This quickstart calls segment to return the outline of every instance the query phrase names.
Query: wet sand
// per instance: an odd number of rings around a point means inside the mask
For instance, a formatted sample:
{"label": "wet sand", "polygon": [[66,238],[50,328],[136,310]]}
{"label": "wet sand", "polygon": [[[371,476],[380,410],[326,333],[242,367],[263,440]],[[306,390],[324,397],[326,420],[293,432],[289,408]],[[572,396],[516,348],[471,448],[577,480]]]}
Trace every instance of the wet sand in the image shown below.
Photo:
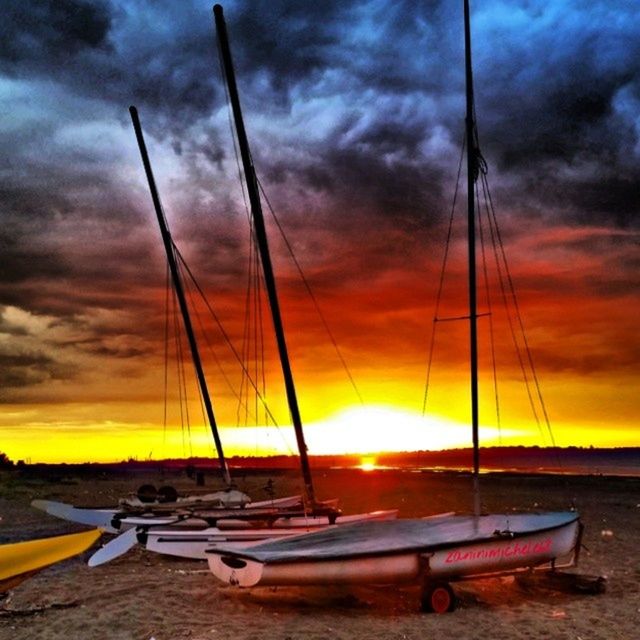
{"label": "wet sand", "polygon": [[[247,640],[259,637],[285,640],[333,638],[401,639],[426,638],[484,639],[506,637],[511,639],[624,640],[640,637],[640,478],[521,476],[495,474],[482,478],[482,505],[488,511],[565,509],[575,503],[586,529],[579,572],[607,577],[607,592],[598,596],[555,591],[542,586],[523,588],[512,577],[460,583],[454,586],[460,604],[454,613],[439,616],[420,613],[417,587],[265,588],[239,590],[217,582],[204,563],[159,556],[138,548],[109,564],[91,569],[85,563],[92,551],[45,569],[16,587],[0,601],[0,640],[72,640],[86,638],[134,640],[161,640],[229,638]],[[194,486],[185,476],[163,477],[153,473],[75,474],[71,467],[66,477],[23,477],[14,472],[0,476],[0,543],[83,530],[83,526],[62,522],[28,506],[34,498],[68,501],[81,506],[110,505],[145,482],[173,485],[182,490]],[[399,508],[401,517],[421,516],[444,511],[469,511],[470,477],[453,473],[432,474],[394,471],[318,470],[315,475],[318,495],[322,498],[339,497],[344,513],[381,508]],[[292,473],[238,476],[238,486],[258,499],[266,498],[263,488],[272,477],[278,496],[300,491],[300,480]],[[206,489],[213,489],[215,481],[208,477]]]}

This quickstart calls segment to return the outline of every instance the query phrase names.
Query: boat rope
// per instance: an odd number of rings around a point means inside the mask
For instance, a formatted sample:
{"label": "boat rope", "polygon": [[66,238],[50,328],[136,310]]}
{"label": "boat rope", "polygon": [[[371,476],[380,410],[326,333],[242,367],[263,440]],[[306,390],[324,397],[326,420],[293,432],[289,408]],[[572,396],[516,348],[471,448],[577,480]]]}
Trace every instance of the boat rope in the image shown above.
{"label": "boat rope", "polygon": [[481,250],[482,264],[485,292],[489,321],[489,334],[490,356],[493,376],[494,400],[496,415],[496,423],[498,430],[498,439],[500,446],[502,443],[502,435],[500,405],[499,398],[497,369],[493,315],[489,283],[488,264],[486,253],[483,226],[482,209],[480,201],[478,186],[476,181],[475,186],[476,207],[478,222],[477,227],[478,227]]}
{"label": "boat rope", "polygon": [[[257,242],[254,232],[254,226],[246,189],[236,132],[233,121],[230,95],[224,66],[222,59],[220,40],[217,40],[219,68],[225,93],[229,128],[233,145],[234,153],[245,213],[247,217],[250,234],[249,246],[251,251],[255,251],[257,261],[259,261]],[[270,418],[277,430],[289,454],[296,455],[263,398],[266,396],[266,369],[264,365],[264,339],[261,343],[261,353],[262,373],[261,378],[262,394],[257,386],[248,374],[248,363],[238,358],[237,352],[232,348],[247,380],[254,389],[256,396],[264,406],[265,412],[265,422],[267,426]],[[262,316],[262,309],[259,305],[259,320],[261,324],[260,331],[263,335]],[[256,281],[260,278],[261,270],[256,267]],[[251,257],[249,263],[249,280],[251,271]],[[267,438],[270,433],[267,428]],[[249,308],[248,301],[246,309]],[[257,181],[257,176],[253,176]],[[243,344],[243,354],[245,349]]]}
{"label": "boat rope", "polygon": [[[506,254],[487,178],[488,165],[480,150],[478,131],[474,123],[472,142],[475,161],[475,197],[477,204],[478,230],[482,261],[482,269],[487,308],[487,313],[476,314],[489,316],[489,336],[491,365],[493,378],[493,390],[499,439],[502,444],[502,413],[499,400],[499,390],[495,341],[495,329],[493,304],[491,299],[486,234],[487,229],[492,249],[500,294],[511,336],[533,417],[543,441],[546,441],[544,425],[552,446],[556,445],[529,343]],[[468,319],[468,316],[452,317],[440,317],[445,277],[452,243],[453,223],[459,188],[465,145],[463,138],[452,204],[448,224],[445,248],[439,276],[428,358],[422,413],[426,414],[435,346],[437,325],[442,322]]]}
{"label": "boat rope", "polygon": [[[233,147],[236,166],[243,201],[243,205],[249,228],[249,256],[247,278],[247,284],[245,304],[245,312],[241,352],[244,365],[242,378],[241,378],[239,395],[246,398],[245,405],[247,408],[249,404],[250,383],[245,378],[244,370],[249,368],[250,339],[252,318],[251,313],[252,286],[258,276],[254,276],[254,261],[258,260],[253,228],[252,215],[250,210],[240,158],[237,140],[233,123],[231,109],[227,108],[228,123]],[[239,401],[236,413],[236,422],[239,427],[241,420],[241,405]],[[229,107],[230,101],[227,83],[223,81],[227,106]],[[224,80],[224,69],[222,65],[221,56],[218,55],[221,73]],[[244,423],[248,426],[248,414],[245,409]],[[257,367],[257,356],[254,360],[256,365],[255,380],[258,380]],[[264,358],[261,362],[264,382]],[[256,427],[258,424],[258,412],[256,408]],[[265,387],[263,383],[262,394],[265,395]],[[256,407],[259,397],[255,395]],[[256,265],[256,274],[258,269]]]}
{"label": "boat rope", "polygon": [[[250,250],[245,301],[245,314],[243,330],[243,339],[241,351],[243,361],[249,371],[249,363],[253,361],[254,366],[253,379],[258,387],[259,381],[262,396],[266,398],[266,389],[264,323],[262,312],[262,292],[259,262],[258,249],[253,237],[253,232],[251,229],[249,246]],[[250,384],[247,380],[246,389],[242,375],[240,395],[246,394],[246,408],[249,404]],[[254,394],[255,416],[256,427],[259,421],[259,403],[258,396]],[[238,426],[241,421],[240,406],[238,406],[236,417]],[[244,420],[246,427],[248,424],[248,415],[246,410]],[[265,421],[268,426],[269,415],[265,413]],[[250,352],[253,346],[253,353]]]}
{"label": "boat rope", "polygon": [[488,172],[488,165],[481,151],[479,141],[479,136],[477,126],[477,118],[475,104],[475,99],[472,104],[473,118],[473,131],[472,136],[473,146],[472,150],[474,163],[474,182],[477,183],[479,176],[486,176]]}
{"label": "boat rope", "polygon": [[[228,86],[225,80],[225,73],[222,56],[218,55],[220,73],[223,80],[222,84],[224,88],[227,107],[227,118],[233,146],[236,165],[243,200],[243,204],[250,232],[249,245],[250,249],[249,270],[248,280],[251,281],[251,274],[254,267],[251,258],[251,251],[255,256],[255,263],[254,280],[256,288],[254,295],[254,309],[256,313],[254,326],[259,332],[259,337],[254,335],[255,339],[254,343],[256,352],[259,343],[260,353],[260,360],[254,352],[256,366],[255,379],[261,378],[262,396],[266,398],[266,368],[264,364],[265,359],[264,324],[262,315],[261,294],[261,279],[259,267],[259,258],[257,244],[254,233],[252,214],[249,205],[240,157],[237,138],[233,120]],[[249,311],[249,293],[247,296],[245,322],[250,324]],[[242,339],[247,341],[250,330],[246,324]],[[247,354],[249,347],[243,343],[243,355]],[[265,421],[267,425],[270,416],[268,412],[265,412]],[[258,421],[257,414],[258,397],[256,395],[256,426]],[[258,362],[260,362],[260,376],[258,372]],[[238,424],[240,422],[238,410]],[[248,363],[248,357],[244,362]]]}
{"label": "boat rope", "polygon": [[[522,376],[533,417],[544,443],[544,436],[535,402],[532,395],[529,377],[525,363],[522,356],[523,350],[520,344],[514,322],[513,316],[509,302],[504,271],[507,267],[505,266],[506,254],[502,254],[502,260],[499,252],[497,236],[499,232],[497,226],[497,219],[489,213],[489,228],[499,287],[504,310],[508,325],[510,334]],[[484,193],[487,188],[484,180],[482,185]]]}
{"label": "boat rope", "polygon": [[[248,352],[249,348],[250,336],[251,307],[250,305],[252,285],[252,273],[254,254],[254,247],[250,241],[249,247],[250,249],[245,298],[245,308],[241,350],[240,350],[242,361],[248,370],[249,364],[249,356]],[[242,420],[241,415],[242,401],[240,398],[246,398],[246,406],[248,406],[249,398],[248,399],[250,385],[247,380],[245,391],[245,382],[247,379],[243,373],[240,383],[239,400],[236,411],[236,424],[239,426]],[[247,411],[245,411],[245,426],[247,423]]]}
{"label": "boat rope", "polygon": [[[190,307],[200,330],[200,335],[203,339],[218,369],[232,394],[237,397],[237,393],[223,367],[221,362],[216,353],[210,340],[209,335],[204,326],[202,318],[194,299],[193,286],[193,280],[184,278],[182,274],[184,273],[184,262],[182,257],[180,256],[178,264],[180,269],[185,291],[189,299]],[[205,417],[204,411],[202,416]]]}
{"label": "boat rope", "polygon": [[[487,176],[488,166],[480,151],[479,136],[476,124],[474,124],[474,144],[476,148],[478,171],[481,183],[492,239],[497,271],[506,312],[513,341],[525,383],[533,415],[544,442],[544,436],[529,384],[529,379],[521,355],[522,351],[518,343],[508,307],[504,284],[504,277],[506,277],[508,296],[511,301],[525,352],[529,370],[535,387],[539,406],[544,418],[545,425],[553,447],[557,447],[546,408],[528,340],[513,281],[499,227]],[[472,106],[473,110],[474,121],[477,124],[475,100]]]}
{"label": "boat rope", "polygon": [[177,248],[175,246],[176,255],[185,271],[188,275],[195,288],[200,296],[208,311],[214,320],[224,340],[228,346],[256,394],[258,394],[258,398],[274,425],[278,430],[288,451],[293,455],[294,453],[279,426],[265,399],[260,392],[245,364],[235,348],[221,322],[219,317],[211,305],[204,292],[191,271],[188,265]]}
{"label": "boat rope", "polygon": [[[254,307],[255,313],[254,340],[255,348],[254,352],[256,367],[256,382],[260,381],[260,385],[262,396],[266,398],[265,343],[263,308],[263,291],[262,280],[258,262],[258,248],[256,242],[256,267],[254,277],[255,282]],[[256,396],[255,401],[256,417],[259,411],[258,400]],[[268,425],[268,418],[265,414],[265,421]],[[260,362],[260,367],[257,366]]]}
{"label": "boat rope", "polygon": [[337,341],[322,310],[307,278],[304,273],[291,245],[260,180],[256,178],[261,193],[273,218],[293,262],[318,315],[330,340],[355,393],[362,405],[364,401],[349,367],[340,349]]}
{"label": "boat rope", "polygon": [[500,253],[501,260],[504,266],[505,275],[508,286],[508,293],[511,300],[522,339],[527,360],[535,388],[538,401],[551,442],[555,448],[556,444],[546,406],[542,393],[535,365],[533,359],[523,320],[510,269],[506,258],[506,254],[500,231],[497,222],[493,201],[486,176],[483,179],[483,190],[486,190],[486,200],[488,204],[488,209],[495,228],[496,238]]}
{"label": "boat rope", "polygon": [[465,148],[465,140],[466,136],[463,136],[461,147],[460,157],[455,185],[454,194],[449,219],[444,253],[440,273],[434,313],[433,318],[431,335],[429,347],[428,360],[422,408],[422,415],[425,416],[426,412],[433,359],[434,353],[437,323],[440,322],[439,315],[447,263],[450,248],[455,210],[459,189],[460,180]]}
{"label": "boat rope", "polygon": [[[185,426],[190,435],[190,429],[189,416],[187,404],[186,379],[184,360],[184,353],[182,341],[182,334],[176,303],[175,291],[172,284],[173,294],[172,310],[173,324],[173,331],[176,354],[177,377],[178,385],[178,400],[180,413],[183,453],[184,456],[186,452]],[[190,445],[190,438],[188,438],[189,443]]]}
{"label": "boat rope", "polygon": [[163,414],[163,457],[165,456],[168,415],[168,379],[169,357],[169,336],[170,314],[170,297],[171,287],[170,283],[171,279],[170,269],[167,261],[166,267],[165,286],[165,310],[164,343],[164,391]]}
{"label": "boat rope", "polygon": [[[251,319],[250,308],[252,277],[254,266],[253,259],[258,264],[257,248],[253,229],[252,214],[250,210],[240,158],[237,139],[230,104],[230,98],[221,55],[218,54],[219,68],[225,93],[227,108],[227,117],[242,196],[245,213],[248,222],[250,255],[249,259],[247,292],[245,306],[245,315],[243,333],[243,340],[241,349],[243,368],[243,375],[241,379],[239,397],[246,395],[246,407],[249,403],[249,388],[251,384],[248,379],[245,387],[245,373],[249,367],[249,355],[250,347],[249,342]],[[262,396],[266,397],[266,376],[264,362],[264,338],[260,337],[260,344],[261,357],[260,362],[261,376],[258,375],[258,363],[257,354],[254,360],[256,365],[255,374],[255,379],[261,378]],[[255,322],[255,327],[259,327],[260,336],[264,335],[261,305],[254,303],[254,310],[258,311],[259,316]],[[241,406],[239,402],[236,413],[236,422],[239,427],[241,420]],[[255,282],[260,286],[259,268],[255,266]],[[255,398],[256,412],[256,427],[258,424],[258,394]],[[267,425],[271,412],[265,411],[265,421]],[[245,427],[248,423],[248,416],[245,410]],[[255,299],[260,299],[258,292]],[[257,351],[257,342],[254,343]],[[277,427],[275,420],[273,424]]]}

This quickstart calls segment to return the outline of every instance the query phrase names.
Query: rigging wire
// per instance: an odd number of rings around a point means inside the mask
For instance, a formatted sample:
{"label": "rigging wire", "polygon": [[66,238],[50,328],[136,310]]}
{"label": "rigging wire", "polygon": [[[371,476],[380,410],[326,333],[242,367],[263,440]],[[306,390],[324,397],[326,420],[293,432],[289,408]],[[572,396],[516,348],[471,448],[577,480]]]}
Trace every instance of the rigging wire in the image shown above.
{"label": "rigging wire", "polygon": [[[474,123],[472,144],[474,148],[476,160],[475,172],[475,197],[478,204],[478,223],[488,312],[489,320],[489,334],[490,338],[497,426],[501,443],[501,414],[498,390],[497,365],[495,350],[495,334],[485,245],[478,180],[481,184],[485,210],[501,295],[512,339],[522,374],[534,419],[544,442],[544,434],[536,404],[539,406],[552,444],[556,446],[554,437],[525,330],[521,313],[499,228],[487,177],[488,165],[480,151],[478,131]],[[448,228],[444,254],[440,274],[429,351],[422,414],[426,412],[435,344],[436,329],[439,322],[463,318],[440,318],[439,313],[446,269],[450,250],[454,216],[466,140],[466,135],[463,140]],[[534,397],[531,380],[535,389],[536,403]],[[475,103],[473,110],[475,124]]]}
{"label": "rigging wire", "polygon": [[[255,317],[257,326],[256,329],[256,367],[258,362],[260,363],[260,376],[258,376],[258,370],[256,370],[256,382],[261,382],[261,389],[263,397],[266,397],[266,387],[267,383],[266,378],[265,355],[265,334],[264,329],[263,306],[264,295],[263,292],[263,284],[257,260],[257,245],[256,248],[256,271],[255,276],[256,310]],[[258,416],[259,407],[256,397],[256,416]],[[268,418],[265,414],[265,423],[268,424]]]}
{"label": "rigging wire", "polygon": [[[247,279],[245,298],[245,308],[241,348],[241,355],[242,361],[248,368],[249,357],[248,357],[250,326],[250,301],[252,281],[253,251],[253,244],[249,243],[250,251],[248,264]],[[241,416],[242,402],[241,398],[245,398],[245,425],[247,424],[248,418],[249,386],[248,381],[245,393],[245,375],[243,369],[241,377],[238,403],[236,413],[236,423],[238,427],[242,421]]]}
{"label": "rigging wire", "polygon": [[435,344],[435,339],[437,323],[440,321],[438,317],[441,301],[447,262],[450,248],[455,210],[459,189],[460,180],[465,148],[466,136],[463,136],[460,157],[455,185],[453,200],[449,218],[444,254],[440,273],[434,313],[429,351],[424,394],[422,408],[422,415],[425,416],[427,404],[431,373]]}
{"label": "rigging wire", "polygon": [[[496,268],[503,306],[507,320],[512,341],[522,376],[533,417],[541,437],[544,443],[544,433],[542,429],[538,413],[532,393],[529,377],[525,363],[522,356],[522,350],[514,322],[507,292],[506,279],[504,273],[505,268],[504,263],[500,258],[497,239],[497,221],[490,216],[490,231]],[[483,190],[486,188],[483,182]]]}
{"label": "rigging wire", "polygon": [[[250,231],[250,239],[249,246],[255,251],[256,269],[256,280],[259,288],[261,281],[257,243],[254,233],[252,214],[248,202],[248,194],[246,190],[240,158],[237,139],[232,116],[231,104],[224,66],[222,62],[222,55],[220,55],[220,46],[218,41],[219,56],[218,56],[220,72],[224,88],[227,107],[228,123],[234,150],[234,154],[243,201],[244,208]],[[261,305],[258,305],[258,316],[260,339],[261,387],[261,396],[265,399],[267,386],[265,360],[264,323]],[[278,424],[262,399],[265,410],[265,423],[268,427],[269,418],[275,427],[279,429]],[[286,447],[289,452],[293,453],[289,443],[285,440]],[[245,363],[248,370],[248,358]],[[280,435],[284,440],[284,435],[279,431]],[[251,270],[251,257],[249,270]],[[247,398],[249,393],[247,385]],[[256,407],[258,398],[256,394]]]}
{"label": "rigging wire", "polygon": [[182,343],[182,336],[176,306],[175,290],[172,299],[173,333],[176,355],[178,398],[180,413],[182,439],[183,455],[186,453],[185,438],[185,423],[189,418],[186,409],[187,396],[185,383],[184,358]]}
{"label": "rigging wire", "polygon": [[168,418],[168,379],[169,357],[169,343],[170,305],[171,277],[168,261],[166,265],[165,286],[165,303],[164,342],[164,391],[163,414],[163,454],[164,456],[166,445],[167,426]]}
{"label": "rigging wire", "polygon": [[483,273],[484,283],[488,315],[490,355],[492,368],[494,392],[494,399],[496,414],[496,422],[498,429],[498,434],[499,444],[502,445],[502,434],[500,405],[498,387],[497,365],[496,358],[493,313],[489,284],[488,263],[486,255],[484,234],[483,227],[482,210],[477,181],[475,184],[475,195],[477,206],[478,227],[481,250]]}
{"label": "rigging wire", "polygon": [[289,253],[297,269],[299,275],[312,301],[316,311],[328,335],[336,353],[361,404],[365,404],[363,398],[356,384],[353,376],[344,358],[333,333],[330,328],[325,316],[322,312],[320,306],[307,278],[306,277],[281,224],[269,199],[260,180],[256,178],[261,193],[281,235]]}
{"label": "rigging wire", "polygon": [[267,403],[252,378],[240,355],[235,348],[219,318],[206,296],[177,247],[174,246],[176,255],[185,271],[188,275],[206,307],[214,320],[221,334],[243,371],[249,383],[257,394],[261,403],[274,425],[278,430],[282,437],[288,451],[292,454],[294,453],[288,443]]}
{"label": "rigging wire", "polygon": [[193,282],[184,278],[184,263],[181,257],[178,264],[185,286],[185,291],[189,299],[190,305],[200,330],[200,335],[203,337],[209,352],[213,358],[216,365],[228,387],[232,394],[238,399],[238,395],[225,371],[223,366],[214,349],[204,325],[201,315],[195,302],[192,288]]}
{"label": "rigging wire", "polygon": [[523,343],[528,365],[534,385],[540,409],[544,418],[544,422],[552,444],[555,448],[556,444],[546,406],[541,389],[524,325],[524,324],[510,269],[507,262],[505,248],[497,221],[495,210],[488,183],[485,178],[483,182],[483,190],[486,189],[486,196],[493,225],[495,228],[496,239],[500,258],[504,266],[504,271],[508,288],[508,294],[511,300],[514,310],[520,333]]}
{"label": "rigging wire", "polygon": [[[509,294],[512,302],[524,347],[530,372],[534,383],[540,409],[543,415],[546,428],[553,446],[557,447],[541,389],[524,325],[515,288],[508,263],[504,246],[487,177],[488,167],[479,150],[479,137],[476,125],[474,129],[482,187],[490,223],[488,227],[495,229],[495,236],[499,249],[499,253],[494,249],[497,265],[500,261],[497,256],[500,255],[508,285]],[[527,381],[527,392],[530,397],[531,406],[536,422],[542,435],[539,419],[531,397],[529,386]],[[513,333],[519,360],[521,360],[520,349],[515,341],[515,333]],[[476,121],[475,101],[473,105],[474,123]],[[509,323],[511,327],[510,315],[508,313]]]}

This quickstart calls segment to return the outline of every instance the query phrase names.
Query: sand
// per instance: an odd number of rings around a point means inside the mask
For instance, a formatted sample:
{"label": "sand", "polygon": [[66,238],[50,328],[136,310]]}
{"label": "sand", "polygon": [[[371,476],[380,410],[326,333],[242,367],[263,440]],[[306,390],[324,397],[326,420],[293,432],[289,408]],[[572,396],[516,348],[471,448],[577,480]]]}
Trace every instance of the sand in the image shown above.
{"label": "sand", "polygon": [[[511,577],[455,584],[460,603],[455,613],[438,616],[419,612],[419,593],[416,587],[291,588],[239,590],[217,582],[203,562],[180,560],[153,554],[138,548],[107,565],[92,569],[86,565],[87,553],[46,569],[20,584],[0,601],[0,640],[72,640],[86,638],[134,640],[275,639],[283,640],[368,638],[373,640],[427,638],[483,639],[507,637],[511,639],[622,640],[640,638],[640,479],[628,478],[489,475],[483,478],[483,507],[490,511],[564,509],[574,500],[586,528],[579,572],[607,576],[607,592],[600,595],[585,595],[556,591],[540,586],[524,588]],[[78,477],[71,468],[68,478],[30,478],[13,473],[0,476],[0,543],[81,530],[81,526],[65,523],[29,507],[34,497],[68,501],[81,505],[107,505],[145,481],[188,488],[188,479],[120,474]],[[386,471],[336,471],[316,472],[317,492],[322,497],[340,496],[344,511],[399,507],[404,517],[468,508],[469,478],[455,473],[433,474]],[[295,474],[272,476],[279,496],[300,490]],[[239,486],[259,499],[269,476],[240,478]]]}

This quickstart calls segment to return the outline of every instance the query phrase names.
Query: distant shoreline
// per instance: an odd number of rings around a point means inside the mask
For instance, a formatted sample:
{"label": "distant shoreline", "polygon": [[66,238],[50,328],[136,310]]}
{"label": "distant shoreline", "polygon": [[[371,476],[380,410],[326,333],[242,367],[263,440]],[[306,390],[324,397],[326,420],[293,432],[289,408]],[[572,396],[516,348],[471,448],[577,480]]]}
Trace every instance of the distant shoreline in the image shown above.
{"label": "distant shoreline", "polygon": [[[565,448],[512,447],[493,447],[481,449],[481,474],[550,475],[640,477],[640,447],[609,448],[605,449],[571,447]],[[394,453],[376,453],[353,455],[310,456],[311,466],[316,469],[359,469],[366,473],[374,471],[399,471],[419,473],[468,473],[472,463],[472,449],[456,449],[455,450]],[[205,458],[141,460],[132,459],[116,462],[56,463],[29,463],[19,462],[8,468],[35,475],[120,471],[130,472],[155,469],[193,473],[200,471],[215,475],[218,468],[217,460]],[[281,456],[234,456],[227,459],[231,468],[246,474],[268,471],[285,473],[298,471],[298,456]]]}

